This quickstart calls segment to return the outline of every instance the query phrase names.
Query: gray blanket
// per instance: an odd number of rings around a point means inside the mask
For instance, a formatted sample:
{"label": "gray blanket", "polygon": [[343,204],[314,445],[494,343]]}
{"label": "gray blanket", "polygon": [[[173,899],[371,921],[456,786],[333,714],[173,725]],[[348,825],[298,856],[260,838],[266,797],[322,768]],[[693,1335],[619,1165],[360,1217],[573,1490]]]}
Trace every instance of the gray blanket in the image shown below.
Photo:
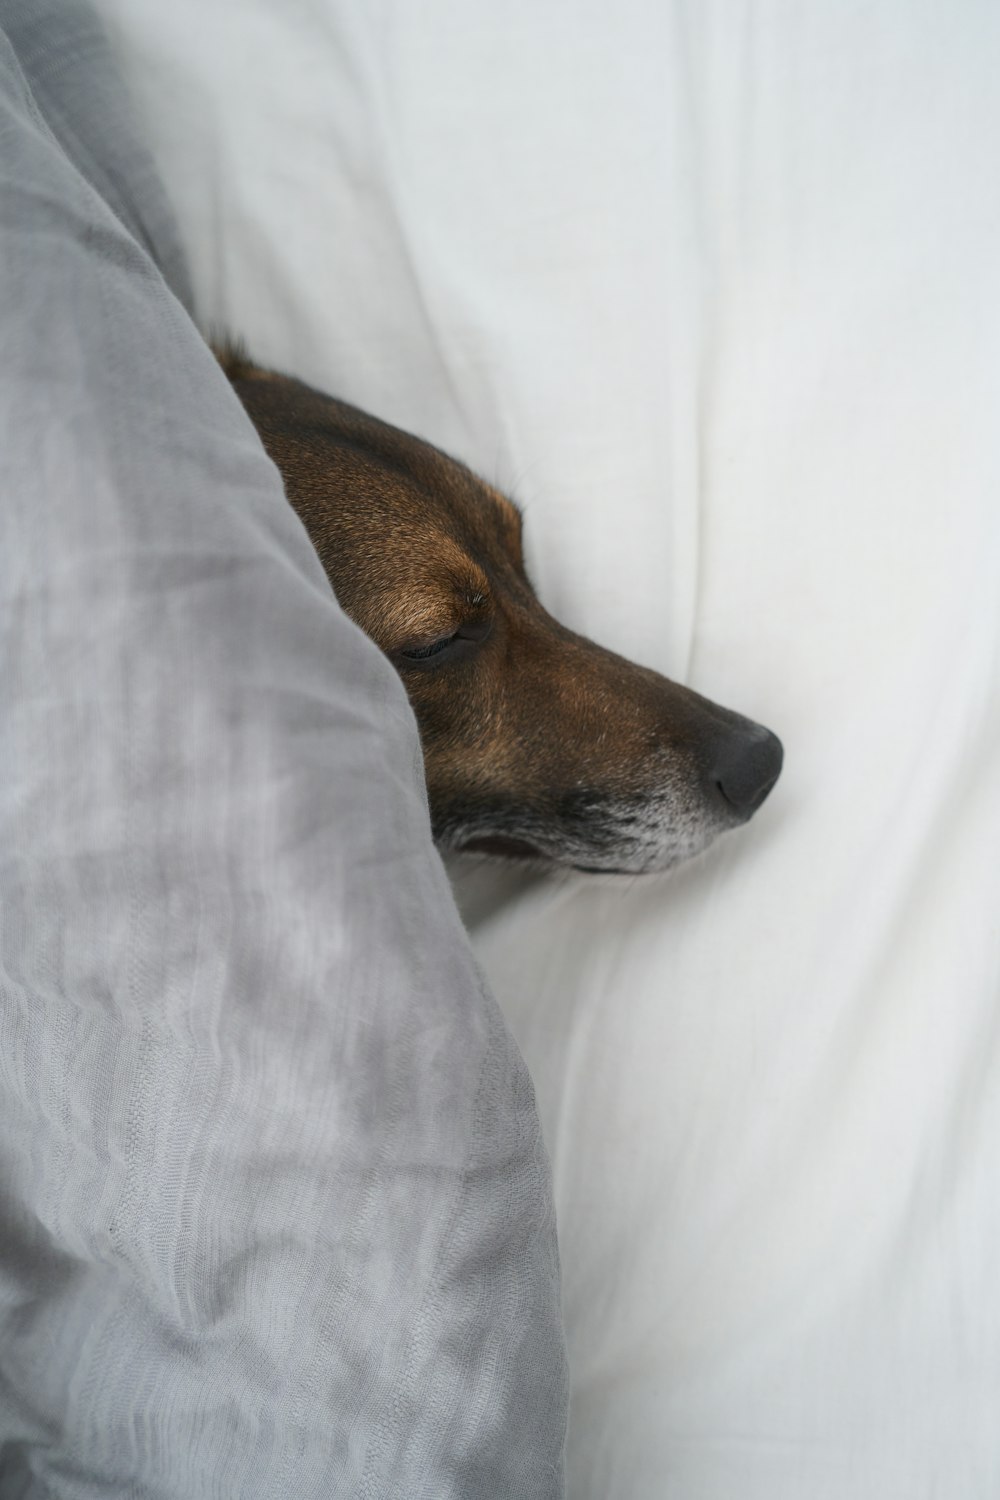
{"label": "gray blanket", "polygon": [[271,465],[184,309],[185,277],[170,218],[92,18],[74,5],[0,0],[0,685],[0,1497],[184,1497],[557,1497],[567,1392],[549,1175],[527,1072],[473,961],[430,837],[414,721],[393,670],[342,614]]}

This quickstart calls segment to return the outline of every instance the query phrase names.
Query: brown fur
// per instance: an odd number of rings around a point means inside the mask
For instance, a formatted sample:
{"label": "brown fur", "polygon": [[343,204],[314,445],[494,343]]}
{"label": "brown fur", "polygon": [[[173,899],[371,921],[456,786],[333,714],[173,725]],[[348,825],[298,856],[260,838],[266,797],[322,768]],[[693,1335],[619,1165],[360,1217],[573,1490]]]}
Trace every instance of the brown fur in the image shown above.
{"label": "brown fur", "polygon": [[430,445],[296,381],[258,368],[242,352],[228,350],[219,359],[284,480],[287,495],[306,527],[343,608],[389,657],[405,683],[420,729],[435,837],[445,845],[533,855],[590,869],[638,871],[665,867],[705,846],[717,832],[745,820],[768,793],[780,769],[781,748],[774,735],[567,630],[543,610],[524,572],[520,514],[507,498]]}

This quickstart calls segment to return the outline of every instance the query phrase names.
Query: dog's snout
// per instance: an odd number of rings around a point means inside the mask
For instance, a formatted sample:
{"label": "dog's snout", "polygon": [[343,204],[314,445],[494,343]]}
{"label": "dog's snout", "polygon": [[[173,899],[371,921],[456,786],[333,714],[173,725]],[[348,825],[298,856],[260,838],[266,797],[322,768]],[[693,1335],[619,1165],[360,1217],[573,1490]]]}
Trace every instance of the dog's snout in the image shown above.
{"label": "dog's snout", "polygon": [[742,820],[748,819],[761,805],[775,785],[782,767],[783,747],[776,735],[759,725],[749,724],[738,729],[730,729],[715,744],[708,777],[712,787],[731,812]]}

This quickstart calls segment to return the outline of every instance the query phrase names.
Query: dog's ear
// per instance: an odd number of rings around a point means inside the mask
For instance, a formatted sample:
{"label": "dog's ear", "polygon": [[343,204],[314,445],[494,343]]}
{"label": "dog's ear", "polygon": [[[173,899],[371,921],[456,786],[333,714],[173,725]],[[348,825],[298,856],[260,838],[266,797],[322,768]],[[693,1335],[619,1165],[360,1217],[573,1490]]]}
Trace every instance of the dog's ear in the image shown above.
{"label": "dog's ear", "polygon": [[254,363],[245,344],[242,339],[221,336],[209,339],[209,345],[213,354],[231,383],[241,380],[266,378],[269,373]]}

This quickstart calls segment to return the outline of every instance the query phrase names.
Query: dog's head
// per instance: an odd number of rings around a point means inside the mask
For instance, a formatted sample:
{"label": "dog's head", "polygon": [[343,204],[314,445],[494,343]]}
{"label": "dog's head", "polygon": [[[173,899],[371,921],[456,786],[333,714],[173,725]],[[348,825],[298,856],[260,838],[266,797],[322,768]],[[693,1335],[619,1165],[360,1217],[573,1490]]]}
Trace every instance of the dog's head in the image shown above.
{"label": "dog's head", "polygon": [[390,658],[404,681],[420,729],[434,835],[441,846],[539,858],[587,870],[626,872],[660,871],[705,848],[718,833],[747,821],[771,790],[781,769],[782,745],[771,732],[565,629],[542,608],[524,571],[520,514],[508,499],[435,448],[304,385],[224,355],[227,373],[284,479],[287,494],[308,530],[342,607]]}

